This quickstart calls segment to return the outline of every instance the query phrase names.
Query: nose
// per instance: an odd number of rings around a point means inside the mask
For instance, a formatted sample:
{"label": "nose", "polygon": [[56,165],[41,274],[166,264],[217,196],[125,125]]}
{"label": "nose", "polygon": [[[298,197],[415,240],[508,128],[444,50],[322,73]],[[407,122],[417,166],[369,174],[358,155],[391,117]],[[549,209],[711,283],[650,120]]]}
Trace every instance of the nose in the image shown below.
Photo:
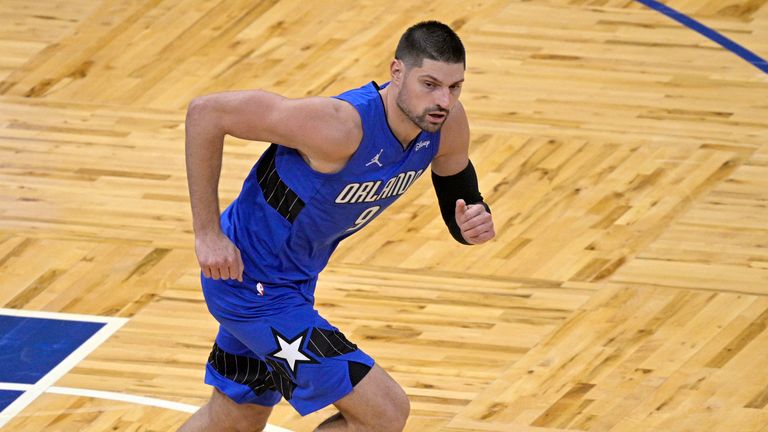
{"label": "nose", "polygon": [[443,109],[448,110],[450,104],[450,100],[451,96],[450,89],[445,87],[438,90],[440,91],[435,92],[436,96],[435,102],[437,106]]}

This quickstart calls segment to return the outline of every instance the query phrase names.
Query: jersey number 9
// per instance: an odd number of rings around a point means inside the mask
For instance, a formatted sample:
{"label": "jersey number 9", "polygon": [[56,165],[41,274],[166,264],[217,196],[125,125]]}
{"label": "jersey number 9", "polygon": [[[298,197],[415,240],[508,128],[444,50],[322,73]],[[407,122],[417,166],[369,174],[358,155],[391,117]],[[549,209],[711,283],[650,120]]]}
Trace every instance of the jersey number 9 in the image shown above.
{"label": "jersey number 9", "polygon": [[360,228],[367,222],[371,220],[381,208],[380,206],[373,206],[363,211],[356,221],[352,227],[348,228],[345,232],[349,232],[354,231]]}

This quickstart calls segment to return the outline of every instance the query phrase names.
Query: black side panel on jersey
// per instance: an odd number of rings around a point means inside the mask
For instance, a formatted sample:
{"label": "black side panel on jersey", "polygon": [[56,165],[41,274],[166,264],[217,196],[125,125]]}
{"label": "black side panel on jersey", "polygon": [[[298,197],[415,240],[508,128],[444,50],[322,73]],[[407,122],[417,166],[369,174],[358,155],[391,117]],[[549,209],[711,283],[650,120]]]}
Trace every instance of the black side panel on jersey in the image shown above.
{"label": "black side panel on jersey", "polygon": [[353,352],[358,349],[356,345],[348,340],[341,331],[319,328],[313,328],[310,338],[310,342],[308,348],[310,352],[320,357],[334,357]]}
{"label": "black side panel on jersey", "polygon": [[273,378],[265,362],[255,358],[231,354],[224,351],[214,342],[208,361],[218,373],[235,382],[250,387],[256,395],[260,395],[269,390],[275,390]]}
{"label": "black side panel on jersey", "polygon": [[362,363],[352,361],[348,361],[348,372],[351,383],[353,387],[357,385],[368,373],[372,368]]}
{"label": "black side panel on jersey", "polygon": [[257,169],[257,174],[258,182],[264,197],[268,204],[287,220],[292,223],[296,218],[305,205],[298,195],[284,183],[277,172],[275,162],[275,158],[277,151],[277,145],[273,143],[265,152],[262,160]]}
{"label": "black side panel on jersey", "polygon": [[286,400],[292,399],[293,394],[297,386],[297,384],[292,380],[291,376],[280,363],[267,357],[267,361],[273,369],[271,376],[274,387]]}

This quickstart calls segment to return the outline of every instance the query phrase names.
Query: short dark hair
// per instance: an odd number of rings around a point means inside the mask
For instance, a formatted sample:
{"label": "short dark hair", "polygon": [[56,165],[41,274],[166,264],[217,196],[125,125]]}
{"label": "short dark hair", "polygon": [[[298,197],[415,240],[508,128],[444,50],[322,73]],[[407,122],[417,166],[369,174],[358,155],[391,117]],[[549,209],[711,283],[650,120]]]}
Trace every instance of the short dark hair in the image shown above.
{"label": "short dark hair", "polygon": [[466,68],[465,49],[458,35],[448,26],[440,22],[432,20],[418,23],[407,29],[400,39],[395,52],[395,58],[402,61],[409,67],[420,67],[425,59],[449,63],[462,63]]}

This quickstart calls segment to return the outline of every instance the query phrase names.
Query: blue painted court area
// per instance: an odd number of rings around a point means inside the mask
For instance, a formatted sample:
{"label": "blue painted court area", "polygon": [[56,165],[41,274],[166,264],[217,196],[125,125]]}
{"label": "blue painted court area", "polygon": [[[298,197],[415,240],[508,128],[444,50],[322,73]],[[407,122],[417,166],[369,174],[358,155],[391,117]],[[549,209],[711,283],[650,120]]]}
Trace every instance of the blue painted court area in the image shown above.
{"label": "blue painted court area", "polygon": [[34,384],[105,325],[104,323],[85,322],[53,319],[48,319],[0,315],[0,382],[20,384]]}
{"label": "blue painted court area", "polygon": [[19,391],[0,390],[0,411],[1,411],[19,397],[23,392]]}
{"label": "blue painted court area", "polygon": [[48,390],[60,379],[125,323],[127,319],[51,312],[0,308],[0,429]]}

